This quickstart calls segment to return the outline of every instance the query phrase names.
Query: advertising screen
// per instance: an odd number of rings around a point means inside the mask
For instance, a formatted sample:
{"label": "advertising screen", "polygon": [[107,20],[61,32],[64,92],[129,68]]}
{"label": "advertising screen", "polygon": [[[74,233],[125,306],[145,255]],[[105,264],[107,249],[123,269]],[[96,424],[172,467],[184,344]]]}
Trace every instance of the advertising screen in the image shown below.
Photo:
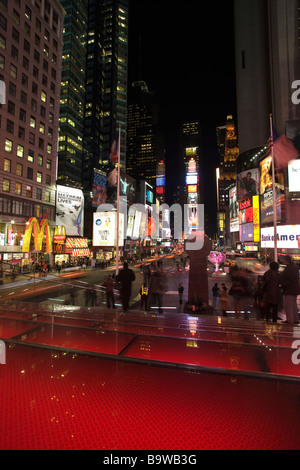
{"label": "advertising screen", "polygon": [[189,185],[197,185],[198,183],[198,175],[196,174],[187,174],[186,179],[186,184]]}
{"label": "advertising screen", "polygon": [[165,186],[165,176],[157,176],[156,181],[156,186],[159,187]]}
{"label": "advertising screen", "polygon": [[235,187],[229,191],[229,204],[230,224],[230,233],[239,232],[239,205],[237,199],[237,187]]}
{"label": "advertising screen", "polygon": [[56,226],[64,226],[66,230],[66,235],[75,236],[83,236],[84,220],[84,198],[83,193],[81,189],[62,186],[58,185],[56,193]]}
{"label": "advertising screen", "polygon": [[[260,163],[261,172],[260,175],[260,193],[261,215],[261,224],[272,223],[274,218],[273,199],[272,171],[272,158],[273,157],[269,156]],[[282,222],[284,218],[284,204],[285,200],[284,183],[284,175],[282,171],[276,171],[275,176],[276,200],[277,220]]]}
{"label": "advertising screen", "polygon": [[237,178],[237,186],[238,200],[243,199],[247,197],[251,197],[259,194],[259,184],[260,180],[259,169],[253,169],[240,173]]}
{"label": "advertising screen", "polygon": [[[116,241],[117,221],[117,212],[97,212],[93,214],[93,246],[107,247],[111,247],[116,246],[117,240]],[[119,233],[119,246],[124,246],[124,214],[120,214]]]}
{"label": "advertising screen", "polygon": [[289,188],[289,192],[300,192],[300,159],[296,160],[292,160],[289,164],[288,168]]}
{"label": "advertising screen", "polygon": [[[279,249],[300,249],[300,225],[293,226],[277,226],[277,245]],[[270,227],[266,228],[261,228],[261,248],[274,248],[274,227]]]}
{"label": "advertising screen", "polygon": [[94,171],[94,175],[92,191],[93,191],[93,198],[92,203],[93,207],[97,207],[101,204],[105,203],[107,198],[106,183],[106,175],[99,171],[95,170]]}

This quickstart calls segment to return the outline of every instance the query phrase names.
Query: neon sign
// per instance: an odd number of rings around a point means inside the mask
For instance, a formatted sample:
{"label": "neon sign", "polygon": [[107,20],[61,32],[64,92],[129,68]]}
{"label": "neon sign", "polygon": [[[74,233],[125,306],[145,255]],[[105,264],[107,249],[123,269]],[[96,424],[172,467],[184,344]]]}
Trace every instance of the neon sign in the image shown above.
{"label": "neon sign", "polygon": [[32,230],[34,234],[34,243],[35,251],[42,251],[44,235],[46,236],[46,253],[52,253],[52,242],[50,228],[49,223],[47,219],[43,219],[39,224],[36,218],[34,217],[29,219],[27,227],[24,236],[22,251],[25,252],[30,252],[30,246]]}

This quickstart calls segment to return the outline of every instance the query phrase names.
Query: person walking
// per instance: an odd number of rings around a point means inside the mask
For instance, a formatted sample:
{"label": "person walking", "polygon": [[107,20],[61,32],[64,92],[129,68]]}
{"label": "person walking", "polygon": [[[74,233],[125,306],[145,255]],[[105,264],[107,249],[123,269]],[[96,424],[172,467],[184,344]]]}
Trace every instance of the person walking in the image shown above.
{"label": "person walking", "polygon": [[184,288],[181,282],[178,285],[179,302],[180,305],[182,305],[183,296]]}
{"label": "person walking", "polygon": [[234,308],[235,312],[235,318],[239,318],[243,310],[244,312],[244,319],[249,319],[248,310],[248,304],[250,295],[249,288],[249,280],[246,272],[242,270],[238,269],[232,273],[232,285],[228,293],[229,295],[233,297]]}
{"label": "person walking", "polygon": [[106,291],[106,300],[107,308],[111,308],[115,309],[114,287],[114,282],[111,275],[109,275],[107,279],[104,281],[103,286],[105,287]]}
{"label": "person walking", "polygon": [[300,293],[299,284],[299,271],[297,265],[292,262],[292,258],[289,256],[285,256],[286,267],[282,274],[282,278],[281,282],[283,293],[283,304],[284,310],[286,314],[286,321],[283,323],[299,323],[299,316],[297,304],[297,297]]}
{"label": "person walking", "polygon": [[264,296],[263,298],[266,305],[265,309],[266,321],[268,322],[270,317],[272,317],[273,324],[277,322],[278,308],[280,301],[280,275],[278,271],[280,265],[276,262],[270,262],[270,269],[264,274],[263,279],[263,288]]}
{"label": "person walking", "polygon": [[214,314],[217,314],[218,306],[219,308],[220,296],[221,292],[218,286],[218,282],[217,284],[216,282],[212,289],[213,297],[213,304]]}
{"label": "person walking", "polygon": [[222,287],[222,288],[220,292],[220,296],[221,308],[223,313],[223,317],[226,317],[227,315],[227,310],[229,309],[228,294],[228,290],[225,284],[223,282]]}
{"label": "person walking", "polygon": [[140,305],[141,311],[143,308],[144,306],[144,311],[147,312],[148,302],[148,288],[146,284],[143,284],[140,290],[140,297],[141,295]]}
{"label": "person walking", "polygon": [[135,275],[133,270],[129,268],[128,267],[128,263],[125,261],[123,264],[123,270],[122,268],[117,276],[117,281],[121,283],[121,287],[120,291],[121,295],[123,310],[124,312],[128,311],[130,298],[131,296],[132,283],[135,279]]}
{"label": "person walking", "polygon": [[148,310],[151,304],[152,306],[154,303],[158,305],[158,313],[161,314],[163,313],[163,296],[165,291],[163,274],[162,273],[158,271],[154,271],[151,277],[149,287],[150,301],[150,305],[148,305]]}

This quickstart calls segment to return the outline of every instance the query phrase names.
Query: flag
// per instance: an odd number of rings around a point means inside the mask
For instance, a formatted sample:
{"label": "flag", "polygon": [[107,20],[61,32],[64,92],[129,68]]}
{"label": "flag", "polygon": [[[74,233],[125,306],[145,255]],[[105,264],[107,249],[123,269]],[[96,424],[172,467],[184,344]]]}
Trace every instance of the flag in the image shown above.
{"label": "flag", "polygon": [[274,143],[274,151],[275,167],[278,169],[283,169],[288,167],[289,162],[298,158],[299,154],[294,145],[293,142],[284,135],[280,136]]}
{"label": "flag", "polygon": [[111,147],[111,155],[110,153],[111,162],[114,164],[118,162],[119,152],[119,135],[113,143]]}

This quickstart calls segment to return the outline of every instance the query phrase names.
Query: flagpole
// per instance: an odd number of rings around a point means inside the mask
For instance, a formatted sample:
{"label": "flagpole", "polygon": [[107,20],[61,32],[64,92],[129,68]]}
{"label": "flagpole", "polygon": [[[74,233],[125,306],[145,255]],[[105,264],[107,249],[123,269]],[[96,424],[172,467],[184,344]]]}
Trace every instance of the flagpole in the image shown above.
{"label": "flagpole", "polygon": [[121,132],[121,125],[119,125],[119,131],[118,148],[117,152],[118,154],[118,158],[117,179],[117,224],[116,243],[116,276],[118,275],[119,271],[119,225],[120,205],[120,152]]}
{"label": "flagpole", "polygon": [[270,114],[270,120],[271,136],[271,140],[272,146],[271,144],[272,166],[272,177],[273,199],[273,210],[274,232],[274,261],[278,263],[278,255],[277,234],[277,208],[276,199],[277,195],[276,191],[275,170],[274,146],[273,125],[273,121],[272,114]]}

